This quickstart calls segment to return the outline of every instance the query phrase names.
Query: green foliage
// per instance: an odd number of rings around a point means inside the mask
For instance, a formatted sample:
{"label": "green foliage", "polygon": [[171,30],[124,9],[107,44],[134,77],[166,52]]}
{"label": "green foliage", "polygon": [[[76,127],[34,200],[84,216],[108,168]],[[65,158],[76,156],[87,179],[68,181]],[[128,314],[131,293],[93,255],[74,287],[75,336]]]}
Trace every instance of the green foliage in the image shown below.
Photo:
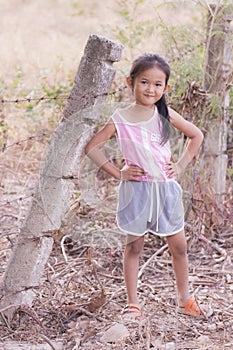
{"label": "green foliage", "polygon": [[[172,66],[172,73],[170,82],[172,86],[171,91],[169,95],[172,100],[183,95],[187,87],[187,82],[194,81],[198,84],[202,85],[203,77],[204,47],[205,35],[203,28],[203,18],[206,13],[192,20],[195,25],[188,26],[186,25],[175,26],[165,22],[159,14],[159,10],[164,9],[171,9],[175,13],[179,11],[180,1],[161,1],[155,5],[147,0],[118,0],[116,3],[117,7],[116,12],[120,18],[119,25],[112,27],[108,26],[108,32],[111,31],[114,38],[124,44],[126,53],[130,52],[127,59],[131,61],[135,56],[135,51],[138,51],[141,46],[143,51],[143,48],[154,32],[156,21],[156,28],[157,34],[162,41],[161,51]],[[142,15],[146,7],[151,9],[152,19],[146,21],[142,20]],[[149,51],[153,51],[153,39],[152,42],[152,49]]]}
{"label": "green foliage", "polygon": [[3,151],[6,145],[8,134],[9,127],[5,119],[3,114],[0,114],[0,149]]}
{"label": "green foliage", "polygon": [[4,80],[2,79],[0,79],[0,97],[4,96],[4,95],[6,92],[8,88]]}
{"label": "green foliage", "polygon": [[[43,91],[45,92],[46,96],[53,99],[62,94],[66,94],[68,91],[67,86],[62,84],[59,86],[43,86]],[[59,102],[56,100],[50,100],[52,101]]]}
{"label": "green foliage", "polygon": [[74,7],[75,13],[72,13],[72,16],[82,16],[84,14],[84,10],[79,1],[74,1],[72,4],[73,9]]}
{"label": "green foliage", "polygon": [[233,86],[232,85],[229,91],[230,93],[230,107],[233,108]]}
{"label": "green foliage", "polygon": [[23,82],[24,74],[22,71],[21,67],[17,67],[16,72],[16,74],[12,82],[12,88],[15,89],[21,86],[22,82]]}
{"label": "green foliage", "polygon": [[163,44],[165,52],[165,56],[172,68],[170,83],[172,87],[170,95],[176,98],[183,95],[187,87],[187,82],[195,82],[200,85],[202,84],[203,76],[204,49],[203,42],[204,40],[202,36],[203,31],[199,32],[193,28],[182,26],[173,26],[169,27],[162,22],[160,24],[160,33],[163,39]]}
{"label": "green foliage", "polygon": [[[179,110],[183,107],[179,104],[179,100],[183,104],[183,97],[189,85],[194,84],[198,86],[202,86],[203,80],[205,57],[206,23],[206,18],[207,12],[202,9],[198,15],[194,14],[192,19],[192,14],[188,25],[183,24],[173,25],[166,21],[158,14],[159,20],[157,25],[159,33],[158,35],[162,38],[162,50],[166,59],[169,63],[171,67],[171,74],[170,81],[171,89],[168,96],[172,104]],[[172,9],[177,14],[181,5],[187,7],[193,5],[179,1],[164,1],[159,4],[157,9],[164,7]]]}
{"label": "green foliage", "polygon": [[141,20],[141,12],[143,11],[143,7],[149,2],[146,0],[117,0],[116,2],[117,8],[116,12],[119,18],[120,25],[113,27],[109,25],[104,27],[105,31],[111,31],[113,38],[119,41],[124,45],[126,50],[128,49],[130,53],[130,59],[132,59],[134,55],[134,52],[140,44],[142,44],[146,38],[149,38],[152,34],[154,30],[154,23],[150,20]]}
{"label": "green foliage", "polygon": [[[154,23],[156,20],[156,28],[158,35],[162,40],[161,46],[161,50],[171,66],[172,70],[170,81],[171,89],[169,95],[170,100],[179,108],[178,102],[184,94],[189,84],[194,83],[200,87],[203,85],[204,76],[206,35],[207,15],[210,6],[207,0],[193,1],[200,10],[199,15],[193,18],[193,24],[185,25],[171,25],[169,21],[165,21],[159,14],[159,10],[169,9],[178,13],[180,6],[184,6],[184,1],[162,1],[158,3],[153,8],[147,0],[118,0],[116,3],[117,7],[116,12],[120,19],[120,24],[115,27],[108,27],[113,34],[114,38],[123,43],[127,54],[129,52],[128,60],[132,60],[136,50],[146,42],[152,34],[154,29]],[[146,7],[150,6],[151,9],[157,19],[145,21],[141,20],[143,16],[141,15]],[[211,103],[212,109],[210,115],[216,115],[220,114],[218,97],[213,96]],[[226,7],[224,11],[231,13],[233,6],[230,1],[223,1]],[[190,4],[186,3],[187,9]],[[213,32],[211,35],[217,34]]]}
{"label": "green foliage", "polygon": [[228,168],[227,171],[227,175],[229,179],[233,182],[233,169],[232,168]]}
{"label": "green foliage", "polygon": [[81,17],[88,15],[89,16],[95,16],[95,9],[98,5],[99,4],[95,1],[88,1],[88,5],[84,2],[86,1],[77,1],[75,0],[71,5],[75,12],[72,13],[71,16],[72,17],[78,16]]}

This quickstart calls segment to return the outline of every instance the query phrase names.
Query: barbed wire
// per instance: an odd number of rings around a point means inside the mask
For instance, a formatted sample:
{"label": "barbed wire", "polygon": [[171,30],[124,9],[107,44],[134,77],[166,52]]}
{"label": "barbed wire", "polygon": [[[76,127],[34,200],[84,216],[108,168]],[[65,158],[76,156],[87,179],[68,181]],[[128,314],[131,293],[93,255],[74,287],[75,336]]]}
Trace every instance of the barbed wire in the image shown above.
{"label": "barbed wire", "polygon": [[4,104],[7,103],[12,103],[16,104],[18,103],[27,102],[29,103],[35,101],[41,102],[42,101],[59,100],[66,100],[70,99],[70,96],[68,95],[59,95],[52,97],[48,97],[44,96],[37,98],[26,97],[26,98],[8,99],[2,99],[1,98],[0,103]]}
{"label": "barbed wire", "polygon": [[[29,103],[33,101],[42,102],[42,101],[63,100],[76,99],[69,96],[71,95],[65,95],[61,94],[53,97],[48,97],[44,96],[36,98],[26,97],[27,98],[5,99],[0,99],[0,103],[4,104],[7,103],[14,103],[14,104],[27,102]],[[2,149],[3,152],[7,149],[38,138],[39,139],[50,135],[53,134],[53,131],[46,131],[48,132],[43,132],[36,135],[30,136],[24,139],[20,140],[17,141],[9,145],[5,145]],[[19,202],[24,201],[28,199],[34,195],[32,193],[31,195],[23,196],[10,200],[7,200],[1,203],[0,202],[0,207],[3,207],[9,205],[14,202]],[[126,85],[123,86],[118,88],[111,92],[93,95],[92,98],[97,98],[103,96],[113,96],[120,92],[124,91],[127,87]],[[233,111],[233,106],[232,108],[231,106],[226,109],[229,111]],[[228,150],[232,151],[232,145],[231,143],[228,149]],[[79,97],[81,98],[85,98],[87,96],[83,95]]]}
{"label": "barbed wire", "polygon": [[12,147],[15,146],[19,145],[25,142],[27,142],[34,139],[39,138],[40,138],[51,135],[54,132],[52,131],[48,132],[43,132],[37,135],[30,136],[27,138],[20,140],[17,141],[9,145],[3,145],[2,149],[2,153],[3,152],[7,149]]}
{"label": "barbed wire", "polygon": [[[6,150],[12,147],[20,145],[23,143],[36,139],[40,139],[44,137],[52,135],[54,131],[46,131],[48,132],[43,132],[39,134],[27,137],[27,138],[16,141],[13,143],[8,145],[4,144],[1,149],[2,154],[5,150]],[[231,145],[227,147],[228,150],[232,150],[232,144],[229,144]],[[228,108],[228,110],[233,110],[233,108]],[[232,116],[233,118],[233,113]]]}
{"label": "barbed wire", "polygon": [[[65,100],[76,99],[74,98],[73,98],[69,95],[61,95],[63,94],[52,97],[48,97],[44,96],[36,98],[26,97],[27,98],[7,99],[2,99],[1,98],[0,103],[4,104],[9,103],[15,103],[13,104],[29,102],[28,103],[36,101],[38,102],[56,100]],[[2,147],[1,151],[4,152],[5,150],[10,148],[21,144],[37,138],[40,138],[51,135],[53,131],[49,132],[43,132],[38,135],[33,135],[21,140],[19,140],[9,145],[4,144]],[[124,91],[127,87],[126,85],[119,87],[113,91],[94,95],[91,97],[95,98],[107,96],[113,96],[120,92]],[[81,95],[80,97],[81,99],[86,97],[85,95]]]}
{"label": "barbed wire", "polygon": [[[6,99],[0,99],[0,103],[3,104],[12,103],[16,104],[19,103],[23,103],[28,102],[26,103],[35,102],[49,101],[56,100],[69,100],[74,99],[77,97],[73,98],[69,95],[57,94],[59,95],[57,95],[53,97],[44,96],[36,98],[30,97],[19,98],[13,99],[14,98]],[[120,92],[124,91],[127,87],[126,85],[123,86],[118,88],[113,91],[99,94],[96,94],[92,96],[91,97],[95,98],[107,96],[113,96]],[[86,95],[81,95],[80,98],[86,98]]]}
{"label": "barbed wire", "polygon": [[14,202],[21,202],[26,200],[32,197],[34,197],[34,194],[33,193],[29,195],[22,197],[24,196],[21,196],[17,198],[11,199],[13,200],[9,200],[3,201],[1,204],[0,202],[0,207],[5,207],[10,204]]}

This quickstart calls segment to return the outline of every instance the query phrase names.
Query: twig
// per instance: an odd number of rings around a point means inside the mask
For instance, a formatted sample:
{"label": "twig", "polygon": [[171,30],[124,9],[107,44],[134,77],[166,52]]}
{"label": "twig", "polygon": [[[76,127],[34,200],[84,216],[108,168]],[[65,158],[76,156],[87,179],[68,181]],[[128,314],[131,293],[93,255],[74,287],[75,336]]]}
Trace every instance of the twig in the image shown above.
{"label": "twig", "polygon": [[9,330],[11,331],[12,330],[8,321],[4,314],[1,312],[0,313],[1,317],[4,322]]}
{"label": "twig", "polygon": [[63,256],[66,262],[68,262],[68,260],[65,250],[64,243],[66,239],[66,238],[70,237],[66,235],[64,236],[63,237],[61,241],[61,248]]}
{"label": "twig", "polygon": [[196,330],[197,329],[192,326],[194,325],[190,326],[180,318],[178,316],[176,312],[176,316],[179,322],[189,329],[196,334],[196,335],[201,336],[202,334]]}
{"label": "twig", "polygon": [[201,313],[204,317],[206,321],[208,319],[206,314],[203,310],[203,308],[201,308],[196,296],[194,294],[194,298],[199,310],[200,310]]}
{"label": "twig", "polygon": [[104,286],[103,285],[98,276],[96,269],[96,263],[92,260],[91,259],[91,263],[93,267],[93,273],[95,277],[95,278],[99,285],[103,294],[105,294]]}
{"label": "twig", "polygon": [[8,305],[7,307],[0,309],[0,313],[4,313],[6,311],[11,308],[16,308],[22,306],[19,304],[10,304],[12,305]]}
{"label": "twig", "polygon": [[221,258],[217,259],[214,260],[218,262],[226,259],[227,254],[226,250],[220,247],[215,243],[212,242],[208,239],[202,234],[201,234],[198,236],[199,240],[200,240],[208,244],[209,245],[218,252],[221,256]]}
{"label": "twig", "polygon": [[138,274],[138,278],[140,278],[142,275],[145,269],[157,255],[161,254],[162,252],[168,248],[168,244],[165,244],[165,245],[155,252],[144,264],[141,268]]}
{"label": "twig", "polygon": [[46,336],[44,334],[40,334],[40,337],[44,340],[50,345],[53,350],[57,350],[57,347],[53,345],[52,341]]}
{"label": "twig", "polygon": [[[47,331],[49,329],[45,327],[42,323],[35,311],[33,311],[34,315],[33,313],[32,315],[32,310],[29,311],[29,310],[23,308],[23,305],[22,305],[19,310],[19,311],[24,313],[26,314],[34,320],[43,330]],[[24,306],[28,307],[27,305]]]}
{"label": "twig", "polygon": [[80,307],[79,310],[80,311],[87,316],[92,318],[96,318],[97,320],[101,322],[105,321],[107,320],[94,314],[85,309],[86,308]]}

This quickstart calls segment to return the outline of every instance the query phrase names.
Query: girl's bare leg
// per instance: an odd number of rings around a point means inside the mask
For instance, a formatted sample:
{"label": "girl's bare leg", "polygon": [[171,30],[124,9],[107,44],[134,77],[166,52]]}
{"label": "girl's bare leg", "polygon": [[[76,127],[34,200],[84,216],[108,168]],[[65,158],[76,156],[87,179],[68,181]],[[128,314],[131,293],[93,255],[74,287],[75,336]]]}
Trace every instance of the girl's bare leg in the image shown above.
{"label": "girl's bare leg", "polygon": [[188,264],[187,249],[187,245],[184,230],[183,230],[178,233],[167,237],[167,241],[172,257],[173,266],[176,280],[178,296],[178,303],[180,307],[183,307],[189,298],[188,275]]}
{"label": "girl's bare leg", "polygon": [[128,300],[128,304],[132,303],[135,304],[139,304],[137,293],[138,274],[139,264],[139,258],[144,246],[144,236],[140,237],[134,237],[130,235],[128,238],[124,253],[123,268],[124,266],[124,275],[127,293]]}

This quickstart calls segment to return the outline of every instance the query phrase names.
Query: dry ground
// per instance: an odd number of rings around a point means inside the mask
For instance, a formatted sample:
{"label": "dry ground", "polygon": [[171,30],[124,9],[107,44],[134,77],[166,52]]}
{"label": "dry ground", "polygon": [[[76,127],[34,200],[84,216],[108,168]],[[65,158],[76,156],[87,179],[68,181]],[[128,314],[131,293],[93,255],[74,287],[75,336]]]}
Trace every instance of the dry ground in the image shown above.
{"label": "dry ground", "polygon": [[[232,243],[232,233],[224,228],[214,240],[203,241],[202,236],[197,229],[199,223],[191,220],[186,225],[189,248],[190,270],[190,284],[191,292],[198,296],[198,301],[207,305],[211,315],[201,320],[195,320],[187,316],[177,314],[174,301],[175,295],[174,279],[170,256],[165,242],[149,235],[146,240],[145,249],[141,260],[140,271],[139,294],[143,309],[143,320],[136,324],[122,322],[120,313],[126,302],[125,290],[122,267],[122,255],[124,240],[113,234],[110,241],[109,232],[116,232],[116,228],[114,214],[103,212],[90,208],[85,202],[76,200],[72,210],[67,216],[61,229],[57,234],[52,254],[48,262],[40,287],[35,291],[36,297],[32,308],[23,306],[17,311],[11,324],[1,323],[0,328],[1,339],[5,341],[13,340],[20,344],[39,344],[48,341],[55,345],[62,344],[63,349],[87,349],[204,349],[232,349],[233,345],[233,297],[232,258],[233,254]],[[4,229],[1,241],[1,272],[3,272],[16,236],[10,234],[17,225],[19,204],[15,202],[5,205]],[[122,340],[114,341],[111,334],[109,342],[105,343],[102,337],[110,327],[117,324],[125,324],[129,334]],[[24,217],[25,207],[21,202],[20,207]],[[69,236],[63,240],[64,235]],[[105,183],[102,188],[106,189]]]}
{"label": "dry ground", "polygon": [[[109,237],[103,240],[107,233],[116,231],[114,213],[92,209],[84,202],[74,197],[74,204],[61,229],[57,234],[52,254],[48,262],[40,288],[35,290],[36,298],[32,308],[22,307],[17,311],[11,324],[0,323],[0,349],[37,349],[52,349],[60,346],[64,349],[71,350],[76,348],[93,350],[104,349],[206,349],[220,350],[233,348],[233,324],[232,227],[223,218],[222,225],[217,225],[211,233],[206,230],[208,240],[203,241],[201,216],[190,216],[186,226],[189,246],[190,270],[190,283],[191,291],[214,311],[213,315],[200,321],[176,313],[174,302],[175,292],[170,256],[164,241],[148,236],[141,262],[141,276],[139,286],[139,292],[144,314],[143,320],[137,324],[125,324],[130,334],[121,341],[105,343],[102,337],[108,328],[118,323],[122,323],[120,312],[126,301],[122,267],[122,252],[125,244],[114,235],[109,246]],[[42,92],[41,86],[43,78],[47,85],[56,86],[59,80],[66,81],[68,76],[73,79],[89,33],[106,34],[100,24],[116,23],[118,19],[114,11],[115,1],[83,1],[41,0],[32,2],[28,0],[1,1],[1,31],[0,35],[1,51],[1,83],[7,84],[6,97],[20,97],[24,93],[36,96]],[[30,201],[38,176],[40,163],[48,136],[41,136],[18,145],[14,143],[30,136],[52,132],[55,124],[62,114],[63,104],[53,105],[42,103],[33,107],[33,113],[29,113],[25,106],[11,105],[2,105],[1,112],[9,126],[7,146],[14,145],[7,148],[1,156],[0,219],[1,226],[0,277],[2,277]],[[185,9],[184,2],[180,1],[181,5],[178,12],[161,12],[166,20],[171,20],[179,23],[190,20],[190,10]],[[148,45],[159,50],[159,41],[154,39]],[[152,13],[152,6],[142,12],[145,17]],[[100,187],[105,191],[106,183],[102,182]],[[66,235],[71,236],[65,240],[61,239]],[[101,242],[99,238],[97,232],[101,232]]]}

